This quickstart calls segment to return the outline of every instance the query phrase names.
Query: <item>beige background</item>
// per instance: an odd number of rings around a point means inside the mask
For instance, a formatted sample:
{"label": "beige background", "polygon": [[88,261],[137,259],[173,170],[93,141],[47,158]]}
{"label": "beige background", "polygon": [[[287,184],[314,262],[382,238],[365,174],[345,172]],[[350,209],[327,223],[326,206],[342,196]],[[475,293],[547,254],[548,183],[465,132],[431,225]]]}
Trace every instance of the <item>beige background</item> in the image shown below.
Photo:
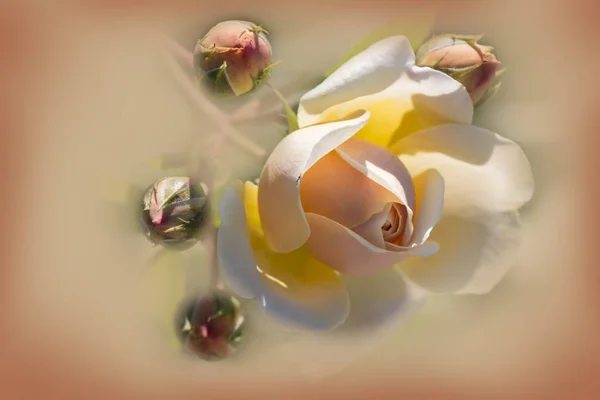
{"label": "beige background", "polygon": [[[362,1],[300,4],[232,3],[225,12],[213,4],[175,0],[144,4],[124,1],[44,3],[18,2],[2,5],[0,30],[2,106],[0,147],[4,188],[0,201],[4,214],[1,290],[2,386],[7,398],[152,398],[332,398],[371,398],[374,387],[391,398],[433,396],[469,398],[595,398],[597,366],[598,275],[594,256],[595,176],[598,79],[594,75],[594,8],[583,3],[552,1],[429,2],[429,11],[419,2]],[[244,17],[260,20],[271,30],[276,57],[283,59],[271,82],[279,86],[323,71],[336,64],[360,38],[392,16],[412,24],[428,11],[435,12],[438,29],[485,33],[508,69],[503,87],[493,109],[487,109],[477,123],[520,142],[530,158],[538,186],[535,198],[523,211],[524,244],[517,263],[506,278],[489,296],[437,297],[364,358],[342,370],[308,386],[302,369],[280,371],[275,359],[248,370],[186,361],[157,346],[157,329],[140,316],[162,316],[171,312],[161,300],[169,295],[166,282],[174,282],[178,273],[163,269],[147,272],[143,267],[154,253],[135,235],[114,229],[117,216],[106,211],[104,199],[116,182],[139,182],[144,187],[161,172],[146,168],[146,161],[160,153],[186,150],[194,133],[188,100],[168,76],[160,58],[160,32],[166,32],[187,45],[216,19]],[[240,171],[260,165],[233,151],[220,161]],[[244,132],[268,148],[278,140],[271,129],[253,128]],[[187,270],[198,269],[188,257]],[[208,121],[199,136],[212,129]],[[347,364],[332,360],[333,369]],[[201,275],[193,284],[202,287]]]}

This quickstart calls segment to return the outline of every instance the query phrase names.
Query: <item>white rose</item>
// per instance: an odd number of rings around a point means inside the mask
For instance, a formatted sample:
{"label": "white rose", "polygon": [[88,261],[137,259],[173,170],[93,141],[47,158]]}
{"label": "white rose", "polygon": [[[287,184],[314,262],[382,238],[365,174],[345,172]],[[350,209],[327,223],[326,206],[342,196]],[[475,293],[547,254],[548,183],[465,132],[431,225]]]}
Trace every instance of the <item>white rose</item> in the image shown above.
{"label": "white rose", "polygon": [[[533,181],[528,160],[517,144],[494,133],[471,125],[473,106],[467,90],[454,79],[432,69],[415,66],[415,57],[407,38],[398,36],[379,41],[347,62],[321,84],[301,98],[298,116],[301,129],[283,138],[268,159],[257,186],[251,182],[230,191],[222,198],[218,249],[225,281],[240,297],[257,298],[264,311],[286,323],[306,329],[330,329],[351,321],[352,325],[386,323],[419,300],[401,289],[416,285],[431,292],[486,293],[504,276],[519,242],[518,209],[533,196]],[[395,281],[399,292],[385,290],[384,300],[377,288],[387,287]]]}

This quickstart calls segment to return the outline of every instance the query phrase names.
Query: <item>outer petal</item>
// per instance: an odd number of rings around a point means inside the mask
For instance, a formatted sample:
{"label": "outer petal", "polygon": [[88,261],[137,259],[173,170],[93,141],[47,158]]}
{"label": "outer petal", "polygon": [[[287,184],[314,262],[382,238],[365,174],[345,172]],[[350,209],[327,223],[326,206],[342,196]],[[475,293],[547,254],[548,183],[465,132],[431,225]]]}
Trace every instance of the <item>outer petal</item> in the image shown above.
{"label": "outer petal", "polygon": [[221,268],[221,274],[228,287],[239,296],[246,298],[253,298],[258,295],[256,288],[260,286],[261,277],[256,268],[253,251],[248,238],[247,219],[242,198],[234,188],[228,188],[223,194],[220,200],[219,209],[221,224],[218,232],[217,245],[217,252]]}
{"label": "outer petal", "polygon": [[395,268],[367,276],[356,277],[344,276],[343,280],[350,294],[351,312],[344,325],[340,327],[339,331],[348,333],[362,331],[368,333],[370,329],[396,323],[399,317],[406,316],[411,312],[422,305],[426,296],[425,292],[407,282],[403,276]]}
{"label": "outer petal", "polygon": [[401,36],[393,36],[376,43],[347,62],[313,90],[307,93],[301,98],[298,113],[300,126],[339,119],[359,109],[367,109],[371,114],[371,119],[357,136],[386,147],[410,133],[443,123],[452,122],[470,124],[473,114],[472,101],[465,88],[459,83],[445,74],[432,69],[415,66],[414,54],[408,40]]}
{"label": "outer petal", "polygon": [[250,315],[250,321],[257,321],[252,325],[257,329],[247,333],[248,344],[242,357],[237,358],[234,365],[239,365],[242,372],[255,364],[255,359],[263,359],[270,364],[275,364],[279,368],[286,371],[298,371],[294,379],[308,379],[313,382],[336,373],[351,363],[359,360],[381,345],[391,335],[395,333],[400,325],[425,303],[425,293],[407,282],[396,270],[391,269],[365,277],[344,277],[344,282],[349,289],[351,305],[350,315],[344,324],[332,331],[313,333],[283,331],[277,322],[265,318],[251,319],[256,315]]}
{"label": "outer petal", "polygon": [[414,178],[415,189],[417,194],[417,208],[415,214],[415,228],[409,243],[422,244],[427,240],[432,230],[439,220],[442,214],[444,202],[445,190],[444,179],[437,170],[427,170]]}
{"label": "outer petal", "polygon": [[445,212],[467,215],[475,208],[484,210],[501,212],[515,210],[531,199],[533,192],[533,178],[529,162],[520,147],[513,142],[485,129],[471,126],[448,124],[419,132],[404,139],[397,144],[396,149],[405,165],[414,176],[432,168],[438,170],[445,182]]}
{"label": "outer petal", "polygon": [[369,274],[388,268],[407,258],[411,254],[419,254],[423,251],[428,255],[427,247],[436,244],[428,243],[424,246],[417,246],[413,248],[397,248],[398,251],[391,251],[377,247],[349,229],[323,216],[307,213],[306,215],[312,231],[307,244],[308,250],[318,259],[335,269],[345,274],[354,274],[358,275]]}
{"label": "outer petal", "polygon": [[431,238],[441,245],[438,253],[426,259],[412,257],[398,265],[409,279],[431,292],[445,292],[481,294],[489,292],[504,276],[516,255],[520,242],[520,227],[516,212],[494,213],[481,212],[468,218],[457,215],[448,215],[443,217],[432,232]]}
{"label": "outer petal", "polygon": [[300,200],[299,190],[300,182],[306,170],[327,154],[360,130],[369,118],[369,114],[364,111],[350,119],[314,126],[296,131],[283,139],[275,149],[267,161],[260,178],[258,198],[259,213],[266,239],[271,248],[278,252],[288,252],[298,248],[309,238],[310,230]]}
{"label": "outer petal", "polygon": [[[222,224],[219,230],[217,245],[223,279],[234,292],[243,297],[256,297],[264,311],[282,322],[291,326],[312,330],[330,329],[345,321],[349,311],[349,302],[346,290],[334,271],[311,256],[304,247],[287,254],[278,254],[270,250],[260,233],[260,227],[247,226],[258,220],[255,216],[245,214],[257,209],[253,204],[245,207],[241,196],[232,189],[223,195],[220,209]],[[245,191],[253,191],[252,185],[247,184]]]}

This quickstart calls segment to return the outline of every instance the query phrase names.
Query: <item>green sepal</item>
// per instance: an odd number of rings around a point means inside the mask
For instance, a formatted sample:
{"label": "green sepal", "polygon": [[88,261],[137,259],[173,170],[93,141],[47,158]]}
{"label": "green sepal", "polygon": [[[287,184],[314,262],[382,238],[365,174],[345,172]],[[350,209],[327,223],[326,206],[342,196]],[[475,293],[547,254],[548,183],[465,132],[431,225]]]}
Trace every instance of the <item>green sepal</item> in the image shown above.
{"label": "green sepal", "polygon": [[214,81],[215,89],[217,93],[226,93],[232,90],[230,83],[229,77],[227,73],[227,62],[224,61],[216,73]]}
{"label": "green sepal", "polygon": [[297,115],[292,109],[287,101],[283,95],[276,89],[270,85],[269,86],[273,92],[278,98],[281,102],[284,108],[285,114],[282,116],[286,117],[287,122],[288,126],[288,134],[289,134],[299,129],[299,125]]}
{"label": "green sepal", "polygon": [[255,88],[257,87],[265,81],[267,80],[274,67],[281,63],[281,60],[268,65],[266,68],[265,67],[258,77],[254,78],[253,79],[253,83]]}

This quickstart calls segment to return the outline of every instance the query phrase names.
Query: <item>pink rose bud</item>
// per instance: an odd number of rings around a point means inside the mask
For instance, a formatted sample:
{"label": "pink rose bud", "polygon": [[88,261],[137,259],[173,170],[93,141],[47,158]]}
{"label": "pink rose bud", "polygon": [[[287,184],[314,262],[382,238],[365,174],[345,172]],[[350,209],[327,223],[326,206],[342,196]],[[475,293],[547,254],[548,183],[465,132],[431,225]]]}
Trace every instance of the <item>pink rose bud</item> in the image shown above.
{"label": "pink rose bud", "polygon": [[445,73],[464,85],[471,97],[473,104],[477,104],[496,90],[499,84],[494,85],[494,81],[499,74],[498,67],[500,63],[492,53],[494,48],[478,44],[479,36],[472,36],[448,34],[433,36],[419,48],[416,55],[416,62],[418,66],[430,67]]}
{"label": "pink rose bud", "polygon": [[272,61],[272,50],[269,42],[266,37],[266,31],[259,26],[250,22],[233,20],[222,22],[214,26],[203,38],[199,40],[194,51],[194,65],[201,79],[209,85],[217,94],[232,94],[239,96],[250,92],[267,79],[271,69],[274,65]]}

